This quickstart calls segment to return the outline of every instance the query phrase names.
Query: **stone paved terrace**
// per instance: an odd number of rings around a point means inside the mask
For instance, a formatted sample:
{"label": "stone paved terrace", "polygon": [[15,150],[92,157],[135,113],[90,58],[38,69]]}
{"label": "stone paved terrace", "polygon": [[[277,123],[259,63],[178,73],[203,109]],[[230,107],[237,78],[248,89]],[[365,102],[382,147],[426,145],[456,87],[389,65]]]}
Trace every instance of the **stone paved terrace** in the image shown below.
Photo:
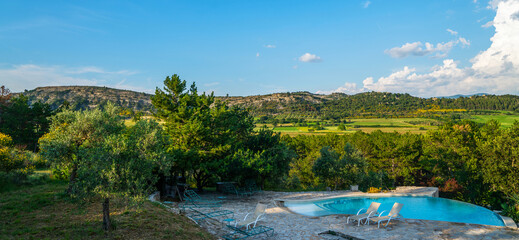
{"label": "stone paved terrace", "polygon": [[[275,234],[268,238],[263,234],[251,239],[519,239],[519,230],[512,228],[470,224],[407,219],[391,221],[386,228],[379,228],[375,225],[363,225],[359,227],[355,224],[346,224],[347,215],[335,215],[320,217],[309,217],[291,213],[284,208],[277,205],[275,200],[284,199],[297,199],[302,200],[306,199],[360,195],[366,193],[345,191],[311,192],[274,192],[266,191],[249,197],[237,198],[228,195],[219,210],[230,210],[235,213],[234,219],[242,219],[249,212],[254,211],[257,202],[267,203],[266,217],[259,224],[275,228]],[[230,232],[220,221],[224,218],[199,221],[200,225],[216,236],[222,236]],[[436,190],[431,188],[400,188],[393,192],[383,194],[434,196]],[[333,230],[335,235],[325,233]]]}

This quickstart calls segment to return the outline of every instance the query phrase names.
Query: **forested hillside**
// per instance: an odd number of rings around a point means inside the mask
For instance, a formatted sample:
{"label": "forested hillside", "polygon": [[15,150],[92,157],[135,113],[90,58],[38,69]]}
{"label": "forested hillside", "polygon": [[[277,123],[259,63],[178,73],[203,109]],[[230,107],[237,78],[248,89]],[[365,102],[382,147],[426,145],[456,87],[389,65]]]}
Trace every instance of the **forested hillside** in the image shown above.
{"label": "forested hillside", "polygon": [[58,86],[54,87],[39,87],[33,90],[23,92],[22,94],[28,97],[30,103],[39,101],[50,105],[53,110],[57,108],[66,101],[71,105],[73,109],[92,109],[98,106],[106,105],[107,102],[111,102],[122,107],[132,109],[135,111],[151,112],[153,108],[151,102],[151,94],[105,87],[89,86]]}
{"label": "forested hillside", "polygon": [[[215,97],[218,99],[227,102],[229,106],[236,106],[248,109],[253,116],[277,116],[295,118],[317,117],[325,120],[330,119],[378,117],[416,117],[429,116],[443,113],[472,111],[476,113],[489,113],[485,111],[510,111],[519,112],[519,96],[511,95],[477,95],[468,97],[448,98],[425,98],[415,97],[407,94],[380,92],[368,92],[351,95],[336,93],[328,95],[315,94],[307,92],[295,92],[291,93],[280,93],[240,97]],[[103,87],[83,86],[65,86],[61,87],[41,87],[22,93],[28,97],[30,102],[41,101],[50,105],[54,109],[67,100],[74,109],[91,109],[110,101],[121,107],[151,113],[153,109],[151,102],[151,94]]]}

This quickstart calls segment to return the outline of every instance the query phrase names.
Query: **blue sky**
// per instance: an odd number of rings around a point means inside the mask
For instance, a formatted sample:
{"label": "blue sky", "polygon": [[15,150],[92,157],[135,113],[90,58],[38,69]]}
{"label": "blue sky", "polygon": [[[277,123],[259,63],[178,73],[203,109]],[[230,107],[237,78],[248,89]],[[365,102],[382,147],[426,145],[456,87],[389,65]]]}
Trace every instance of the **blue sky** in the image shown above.
{"label": "blue sky", "polygon": [[344,92],[350,94],[366,91],[406,92],[423,97],[484,92],[499,94],[519,94],[519,46],[513,41],[519,28],[519,0],[497,1],[450,0],[440,1],[236,1],[189,1],[0,1],[0,83],[15,92],[51,85],[98,85],[149,92],[161,86],[165,77],[176,73],[189,82],[195,81],[200,91],[214,91],[216,95],[251,95],[292,91],[307,91],[318,93]]}

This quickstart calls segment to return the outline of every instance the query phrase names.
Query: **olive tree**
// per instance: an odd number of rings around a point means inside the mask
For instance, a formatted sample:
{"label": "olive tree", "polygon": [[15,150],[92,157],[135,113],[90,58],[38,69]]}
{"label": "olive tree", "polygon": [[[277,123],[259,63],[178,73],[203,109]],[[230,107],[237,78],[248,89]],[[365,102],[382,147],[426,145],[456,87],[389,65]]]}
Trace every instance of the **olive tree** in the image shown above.
{"label": "olive tree", "polygon": [[68,193],[73,197],[84,199],[97,195],[103,199],[103,229],[110,229],[110,215],[109,206],[110,198],[119,196],[132,201],[138,201],[151,192],[154,185],[157,181],[157,171],[167,175],[174,160],[164,151],[169,144],[169,140],[158,123],[150,121],[139,121],[132,127],[125,127],[122,121],[118,116],[116,108],[111,105],[104,110],[90,110],[79,112],[75,112],[68,110],[58,114],[52,119],[51,131],[40,139],[41,153],[57,168],[70,168],[70,179]]}

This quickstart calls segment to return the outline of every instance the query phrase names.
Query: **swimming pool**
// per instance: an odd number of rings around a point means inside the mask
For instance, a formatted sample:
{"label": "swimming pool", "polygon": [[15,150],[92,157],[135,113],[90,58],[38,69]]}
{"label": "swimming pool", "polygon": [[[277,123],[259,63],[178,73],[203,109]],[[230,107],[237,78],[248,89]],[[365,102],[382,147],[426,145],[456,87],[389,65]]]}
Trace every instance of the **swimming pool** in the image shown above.
{"label": "swimming pool", "polygon": [[475,205],[459,201],[442,198],[428,197],[395,196],[393,197],[346,197],[330,199],[310,201],[284,201],[284,206],[296,213],[308,216],[322,216],[334,214],[356,214],[360,208],[368,208],[371,202],[375,201],[381,203],[379,211],[390,210],[393,204],[397,202],[404,204],[400,214],[405,218],[427,220],[432,220],[454,222],[478,224],[501,226],[506,226],[499,215],[485,208]]}

